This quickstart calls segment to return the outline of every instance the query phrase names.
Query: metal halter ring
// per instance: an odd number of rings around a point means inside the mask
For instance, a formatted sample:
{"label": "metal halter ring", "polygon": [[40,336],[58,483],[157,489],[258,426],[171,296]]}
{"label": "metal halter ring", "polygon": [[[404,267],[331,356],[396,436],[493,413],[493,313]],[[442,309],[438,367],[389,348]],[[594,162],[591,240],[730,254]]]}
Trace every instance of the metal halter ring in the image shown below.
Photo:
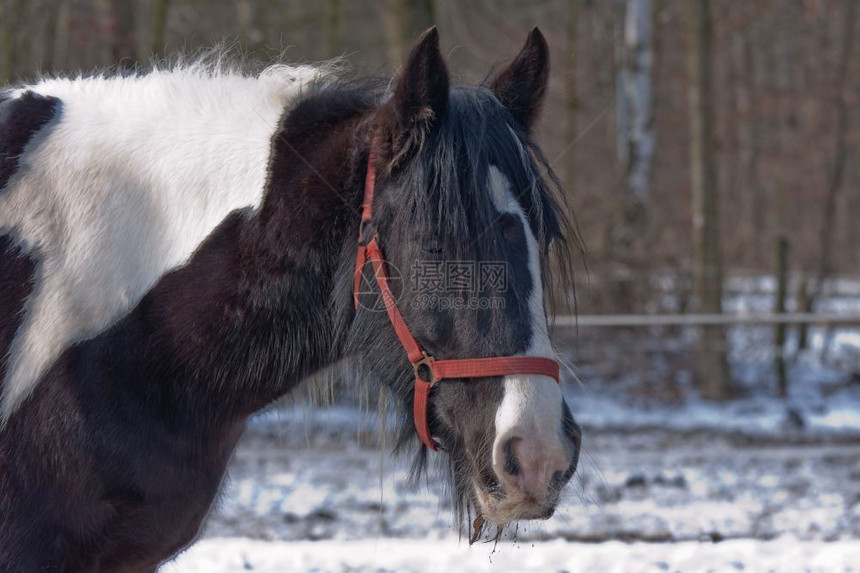
{"label": "metal halter ring", "polygon": [[422,353],[424,357],[420,360],[412,364],[415,373],[416,379],[419,379],[426,383],[429,383],[432,388],[440,379],[436,374],[432,366],[435,359],[424,351]]}

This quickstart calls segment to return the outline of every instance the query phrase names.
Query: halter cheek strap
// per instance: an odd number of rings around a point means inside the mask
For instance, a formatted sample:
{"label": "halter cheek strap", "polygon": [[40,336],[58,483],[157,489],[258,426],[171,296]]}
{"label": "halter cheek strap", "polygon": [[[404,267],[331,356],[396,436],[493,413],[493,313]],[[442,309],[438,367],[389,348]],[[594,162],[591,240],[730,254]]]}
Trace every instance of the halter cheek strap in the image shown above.
{"label": "halter cheek strap", "polygon": [[431,389],[440,381],[448,379],[472,379],[519,374],[539,375],[548,376],[559,382],[559,365],[557,361],[548,357],[514,356],[445,360],[437,360],[426,352],[412,335],[397,305],[389,284],[384,257],[376,235],[367,240],[364,233],[372,218],[372,205],[375,188],[375,154],[376,140],[374,139],[368,160],[355,270],[353,290],[354,304],[357,311],[360,285],[365,263],[370,259],[376,281],[380,289],[389,319],[413,367],[415,377],[413,411],[415,427],[422,442],[431,450],[436,451],[439,445],[431,436],[427,416]]}

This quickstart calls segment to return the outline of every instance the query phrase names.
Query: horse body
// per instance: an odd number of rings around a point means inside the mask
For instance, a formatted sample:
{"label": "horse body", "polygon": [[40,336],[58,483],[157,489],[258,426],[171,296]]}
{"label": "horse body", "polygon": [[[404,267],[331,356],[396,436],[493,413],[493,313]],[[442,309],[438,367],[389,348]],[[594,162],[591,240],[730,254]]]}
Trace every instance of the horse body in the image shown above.
{"label": "horse body", "polygon": [[[97,94],[147,93],[133,82],[104,91],[81,81],[19,90],[0,104],[0,317],[0,369],[4,415],[0,441],[0,571],[152,571],[195,538],[216,496],[227,465],[247,418],[314,373],[346,357],[360,357],[356,375],[369,374],[411,410],[411,369],[382,313],[352,308],[351,292],[363,181],[372,138],[381,138],[377,223],[389,262],[404,268],[418,256],[461,255],[502,260],[511,267],[511,289],[497,290],[506,307],[491,314],[442,312],[404,304],[404,317],[424,346],[444,358],[548,352],[540,267],[557,222],[523,146],[529,113],[539,102],[511,100],[505,86],[450,91],[434,31],[420,43],[391,97],[346,86],[312,88],[304,79],[248,90],[239,78],[198,91],[179,108],[197,119],[177,120],[175,137],[157,137],[146,114],[135,115],[113,98],[100,115]],[[500,380],[450,381],[433,389],[430,424],[446,448],[460,511],[478,511],[497,523],[552,514],[561,488],[575,470],[579,432],[553,380],[510,376]],[[535,90],[526,80],[546,42],[533,35],[519,59],[518,90]],[[404,423],[400,445],[415,444],[414,430]],[[478,120],[492,141],[467,135]],[[218,113],[244,107],[230,122]],[[166,106],[167,88],[153,106]],[[320,78],[302,68],[301,78]],[[114,121],[124,126],[112,139]],[[499,102],[515,104],[510,115]],[[471,243],[455,234],[471,232]],[[427,450],[418,449],[420,467]]]}

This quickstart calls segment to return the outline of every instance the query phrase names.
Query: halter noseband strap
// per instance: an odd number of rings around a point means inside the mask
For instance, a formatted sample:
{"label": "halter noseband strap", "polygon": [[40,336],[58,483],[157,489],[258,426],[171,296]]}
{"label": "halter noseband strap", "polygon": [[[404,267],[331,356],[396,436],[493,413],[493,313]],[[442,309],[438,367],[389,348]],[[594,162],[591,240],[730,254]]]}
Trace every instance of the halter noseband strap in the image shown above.
{"label": "halter noseband strap", "polygon": [[383,255],[375,233],[368,241],[365,234],[372,217],[372,204],[374,196],[376,175],[375,166],[375,156],[376,138],[371,145],[366,174],[365,187],[354,279],[353,295],[355,308],[357,309],[361,279],[367,259],[371,261],[375,278],[380,289],[388,316],[414,370],[415,378],[413,412],[415,427],[422,442],[431,450],[436,451],[439,445],[432,437],[427,419],[430,391],[441,379],[468,379],[519,374],[544,375],[559,381],[559,363],[552,358],[529,356],[514,356],[445,360],[437,360],[423,349],[412,335],[396,304],[396,300],[390,288]]}

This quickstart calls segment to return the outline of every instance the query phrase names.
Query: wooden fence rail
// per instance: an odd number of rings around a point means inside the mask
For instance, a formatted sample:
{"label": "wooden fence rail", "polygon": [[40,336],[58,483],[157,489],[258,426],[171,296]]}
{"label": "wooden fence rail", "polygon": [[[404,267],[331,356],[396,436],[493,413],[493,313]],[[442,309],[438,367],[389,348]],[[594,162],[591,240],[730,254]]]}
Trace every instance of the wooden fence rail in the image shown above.
{"label": "wooden fence rail", "polygon": [[782,324],[796,325],[803,324],[826,326],[860,326],[860,314],[852,312],[848,313],[737,313],[711,314],[639,314],[617,315],[613,314],[601,315],[559,315],[550,320],[552,325],[558,327],[641,327],[660,326],[749,325],[758,326]]}

